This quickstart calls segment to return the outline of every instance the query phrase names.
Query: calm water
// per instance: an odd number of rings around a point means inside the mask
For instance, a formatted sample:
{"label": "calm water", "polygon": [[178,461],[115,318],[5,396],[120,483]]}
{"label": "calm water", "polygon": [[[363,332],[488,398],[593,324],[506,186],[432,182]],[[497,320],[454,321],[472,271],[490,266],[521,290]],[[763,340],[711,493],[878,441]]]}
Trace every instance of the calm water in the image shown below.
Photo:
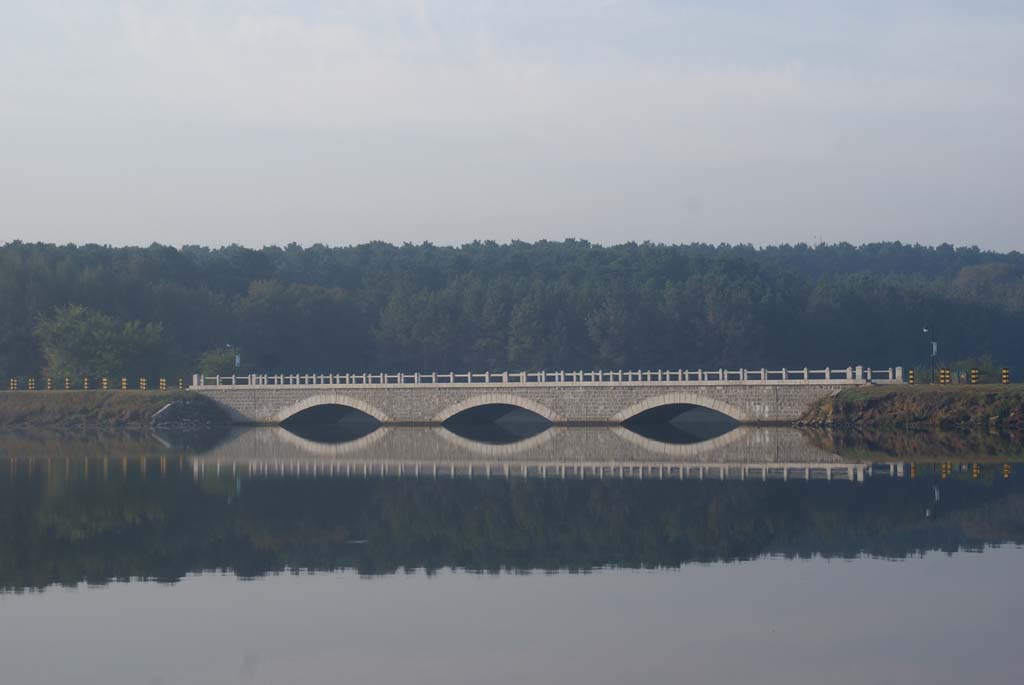
{"label": "calm water", "polygon": [[776,429],[702,430],[548,429],[539,432],[506,425],[499,431],[401,428],[292,433],[281,429],[253,429],[220,436],[5,434],[0,442],[0,683],[517,683],[524,682],[613,683],[1020,683],[1024,677],[1024,651],[1018,648],[1024,568],[1024,450],[1018,440],[989,435],[917,434],[843,435]]}

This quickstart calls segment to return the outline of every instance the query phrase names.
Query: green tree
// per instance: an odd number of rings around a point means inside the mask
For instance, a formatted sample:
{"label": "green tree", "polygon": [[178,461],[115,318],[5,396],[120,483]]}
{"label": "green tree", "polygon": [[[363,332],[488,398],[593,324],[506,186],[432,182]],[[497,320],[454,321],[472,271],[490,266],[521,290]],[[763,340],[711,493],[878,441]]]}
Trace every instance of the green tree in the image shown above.
{"label": "green tree", "polygon": [[219,347],[207,351],[201,354],[198,361],[199,370],[202,374],[207,376],[222,375],[231,375],[239,372],[235,366],[235,361],[236,349],[228,347]]}
{"label": "green tree", "polygon": [[114,377],[120,375],[145,375],[160,371],[167,361],[162,339],[162,325],[158,323],[143,323],[138,321],[122,322],[101,312],[73,304],[55,309],[51,315],[39,319],[34,329],[46,361],[46,373],[59,377]]}

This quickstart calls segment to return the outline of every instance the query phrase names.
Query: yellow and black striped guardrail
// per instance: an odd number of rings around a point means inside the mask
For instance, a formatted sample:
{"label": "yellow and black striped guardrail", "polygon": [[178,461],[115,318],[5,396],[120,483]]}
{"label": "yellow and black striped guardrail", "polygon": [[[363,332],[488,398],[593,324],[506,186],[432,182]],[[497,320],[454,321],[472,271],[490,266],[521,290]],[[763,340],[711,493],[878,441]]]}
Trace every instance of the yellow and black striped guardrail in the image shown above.
{"label": "yellow and black striped guardrail", "polygon": [[[107,377],[100,377],[98,384],[96,379],[85,376],[79,379],[64,376],[62,386],[64,391],[81,390],[126,391],[130,389],[128,378],[122,377],[118,380]],[[7,387],[8,391],[34,391],[41,389],[51,391],[60,386],[59,379],[48,376],[41,380],[35,376],[8,378]],[[156,387],[161,391],[171,390],[176,385],[177,390],[184,390],[186,381],[181,377],[172,380],[165,377],[158,377]],[[137,390],[148,390],[153,389],[147,377],[139,377],[137,386]]]}

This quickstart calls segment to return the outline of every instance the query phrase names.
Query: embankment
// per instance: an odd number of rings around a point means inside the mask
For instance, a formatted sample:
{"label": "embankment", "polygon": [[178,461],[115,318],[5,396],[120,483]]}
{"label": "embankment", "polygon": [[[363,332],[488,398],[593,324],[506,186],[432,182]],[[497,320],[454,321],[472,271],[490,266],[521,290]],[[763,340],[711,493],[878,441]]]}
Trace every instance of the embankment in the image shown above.
{"label": "embankment", "polygon": [[997,428],[1009,430],[1024,430],[1024,385],[903,385],[847,388],[834,396],[818,401],[801,418],[799,425],[820,427],[921,428]]}
{"label": "embankment", "polygon": [[0,392],[0,428],[75,428],[84,427],[107,428],[134,428],[156,426],[186,427],[223,424],[228,422],[223,412],[215,403],[200,395],[183,391],[73,391],[28,391]]}

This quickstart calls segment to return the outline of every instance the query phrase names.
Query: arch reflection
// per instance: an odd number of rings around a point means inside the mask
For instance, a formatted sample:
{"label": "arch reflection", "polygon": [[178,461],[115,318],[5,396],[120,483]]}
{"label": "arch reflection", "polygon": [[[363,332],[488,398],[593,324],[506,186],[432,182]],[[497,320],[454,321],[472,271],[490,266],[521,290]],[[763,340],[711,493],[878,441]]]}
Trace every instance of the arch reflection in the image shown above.
{"label": "arch reflection", "polygon": [[548,430],[552,426],[551,422],[539,414],[515,405],[505,404],[487,404],[467,409],[449,418],[441,425],[453,434],[470,441],[490,445],[508,445],[523,442]]}
{"label": "arch reflection", "polygon": [[310,442],[325,444],[338,444],[356,441],[374,432],[381,426],[380,422],[371,415],[350,406],[335,404],[324,404],[310,407],[296,413],[282,423],[282,427],[289,432]]}
{"label": "arch reflection", "polygon": [[651,408],[636,415],[623,422],[623,426],[633,432],[652,441],[669,444],[695,444],[718,438],[736,429],[741,425],[735,419],[715,410],[688,404],[668,404]]}

